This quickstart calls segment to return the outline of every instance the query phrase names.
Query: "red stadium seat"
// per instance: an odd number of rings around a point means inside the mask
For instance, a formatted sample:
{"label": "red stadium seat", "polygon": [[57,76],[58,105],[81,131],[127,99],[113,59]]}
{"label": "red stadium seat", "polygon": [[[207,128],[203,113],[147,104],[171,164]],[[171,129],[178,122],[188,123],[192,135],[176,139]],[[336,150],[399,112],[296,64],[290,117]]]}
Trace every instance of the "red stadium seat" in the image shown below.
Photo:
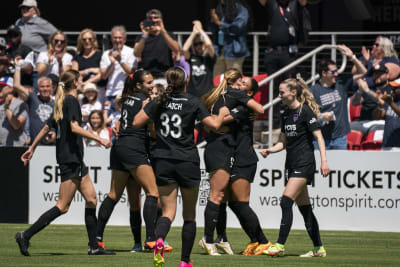
{"label": "red stadium seat", "polygon": [[360,150],[360,147],[363,136],[362,132],[353,130],[351,130],[351,132],[347,134],[347,149],[350,150]]}
{"label": "red stadium seat", "polygon": [[361,111],[362,104],[355,106],[353,105],[351,99],[352,98],[348,98],[348,106],[349,118],[350,122],[354,121],[358,121],[360,117]]}
{"label": "red stadium seat", "polygon": [[361,150],[381,150],[383,135],[383,130],[379,130],[375,131],[369,132],[365,139],[361,144]]}

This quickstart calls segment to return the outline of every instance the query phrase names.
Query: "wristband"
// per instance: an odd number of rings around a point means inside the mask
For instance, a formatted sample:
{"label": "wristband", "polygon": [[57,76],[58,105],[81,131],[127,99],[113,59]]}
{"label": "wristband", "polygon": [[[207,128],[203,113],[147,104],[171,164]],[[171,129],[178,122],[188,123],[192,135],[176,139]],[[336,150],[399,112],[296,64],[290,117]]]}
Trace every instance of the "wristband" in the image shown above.
{"label": "wristband", "polygon": [[354,53],[351,58],[351,61],[353,61],[357,59],[356,55]]}
{"label": "wristband", "polygon": [[15,70],[21,70],[21,66],[20,65],[16,65],[15,68]]}
{"label": "wristband", "polygon": [[87,76],[89,74],[88,69],[85,69],[84,72]]}
{"label": "wristband", "polygon": [[121,66],[124,62],[122,60],[118,62]]}
{"label": "wristband", "polygon": [[148,38],[148,35],[144,34],[143,34],[140,36],[144,39]]}
{"label": "wristband", "polygon": [[205,39],[208,37],[208,36],[209,35],[205,34],[200,35]]}

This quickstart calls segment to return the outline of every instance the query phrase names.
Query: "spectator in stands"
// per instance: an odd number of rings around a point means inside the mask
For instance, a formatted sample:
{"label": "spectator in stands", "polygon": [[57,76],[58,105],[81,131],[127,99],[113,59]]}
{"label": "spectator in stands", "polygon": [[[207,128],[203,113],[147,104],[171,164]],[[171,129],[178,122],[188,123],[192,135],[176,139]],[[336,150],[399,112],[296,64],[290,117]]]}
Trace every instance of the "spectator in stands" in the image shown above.
{"label": "spectator in stands", "polygon": [[[300,41],[305,41],[311,26],[305,23],[309,20],[309,14],[305,6],[307,4],[307,0],[259,0],[260,4],[266,7],[269,20],[268,32],[269,32],[268,40],[269,48],[265,49],[264,64],[267,75],[270,75],[276,72],[280,69],[289,64],[295,59],[298,48],[297,46]],[[281,75],[278,80],[274,80],[274,90],[273,97],[276,98],[278,96],[280,80],[285,80],[296,73],[292,70]],[[280,129],[280,114],[281,104],[277,104],[273,110],[273,129]]]}
{"label": "spectator in stands", "polygon": [[168,68],[173,67],[172,52],[177,53],[179,52],[179,44],[165,28],[162,13],[156,9],[152,9],[146,13],[146,19],[141,26],[142,35],[137,37],[134,48],[134,55],[137,57],[141,57],[141,62],[139,63],[139,67],[151,72],[154,78],[154,84],[161,83],[166,87],[168,86],[164,77],[164,73]]}
{"label": "spectator in stands", "polygon": [[67,43],[67,38],[63,31],[57,31],[51,35],[49,42],[49,46],[48,50],[40,53],[37,60],[37,72],[39,77],[47,76],[51,73],[56,75],[60,77],[67,70],[71,69],[72,65],[72,56],[66,51]]}
{"label": "spectator in stands", "polygon": [[119,93],[121,93],[124,87],[124,83],[127,76],[132,73],[137,67],[137,59],[134,55],[134,50],[131,48],[125,45],[126,41],[126,30],[124,26],[114,26],[111,31],[111,35],[113,48],[110,49],[103,52],[100,64],[101,75],[104,80],[108,79],[108,83],[106,89],[106,96],[104,105],[105,107],[105,113],[106,119],[109,115],[109,111],[113,112],[114,108],[113,101]]}
{"label": "spectator in stands", "polygon": [[7,76],[0,77],[0,146],[24,146],[27,139],[24,129],[25,123],[28,116],[26,104],[21,100],[13,96],[13,81],[11,77]]}
{"label": "spectator in stands", "polygon": [[120,103],[121,95],[120,93],[114,100],[113,103],[115,107],[110,113],[105,113],[105,117],[104,115],[106,125],[109,126],[111,126],[111,128],[115,128],[117,122],[120,120],[121,114],[122,103]]}
{"label": "spectator in stands", "polygon": [[215,62],[215,54],[212,42],[208,36],[203,30],[201,22],[196,19],[193,23],[193,28],[192,32],[186,41],[183,47],[183,51],[185,58],[189,61],[191,74],[187,92],[193,95],[200,97],[206,93],[213,88],[213,70]]}
{"label": "spectator in stands", "polygon": [[[345,150],[347,147],[347,135],[350,131],[350,126],[348,118],[347,97],[347,91],[351,89],[353,84],[353,80],[359,79],[366,73],[366,69],[360,60],[359,61],[351,49],[344,45],[338,45],[338,47],[353,63],[358,71],[352,77],[338,76],[338,69],[335,62],[331,60],[321,60],[319,67],[320,82],[310,88],[314,96],[315,100],[320,107],[320,123],[322,126],[322,133],[325,140],[326,149],[340,149]],[[318,149],[318,144],[314,140],[314,145],[315,149]]]}
{"label": "spectator in stands", "polygon": [[375,109],[374,113],[376,119],[385,119],[383,140],[382,143],[382,149],[387,150],[391,150],[391,148],[400,148],[400,79],[390,83],[388,79],[389,75],[389,71],[384,64],[379,64],[374,67],[373,76],[376,89],[377,87],[376,93],[374,90],[370,89],[366,80],[359,80],[358,83],[359,89],[366,94],[367,94],[378,103],[380,108]]}
{"label": "spectator in stands", "polygon": [[10,59],[14,59],[15,57],[20,56],[24,59],[32,49],[27,46],[22,44],[21,42],[22,38],[22,34],[20,29],[18,26],[12,25],[8,27],[6,37],[9,43],[7,50],[7,54]]}
{"label": "spectator in stands", "polygon": [[[34,140],[38,134],[52,114],[54,105],[54,101],[52,97],[53,93],[52,83],[51,79],[45,76],[38,79],[38,94],[30,92],[30,88],[21,85],[21,61],[19,56],[15,60],[14,85],[15,90],[17,91],[20,98],[25,101],[28,106],[29,122],[29,135],[31,140]],[[40,145],[54,145],[56,137],[55,129],[52,129],[46,137],[42,139]]]}
{"label": "spectator in stands", "polygon": [[[102,53],[98,49],[98,44],[96,36],[94,32],[90,29],[86,29],[88,28],[82,30],[77,40],[77,48],[78,54],[73,57],[72,64],[72,69],[79,71],[80,75],[82,78],[83,86],[88,83],[93,83],[95,84],[101,80],[100,64]],[[98,87],[101,91],[99,99],[101,99],[101,103],[105,102],[104,101],[104,87]]]}
{"label": "spectator in stands", "polygon": [[[379,36],[376,39],[371,52],[364,47],[362,49],[362,55],[361,59],[366,66],[368,71],[366,77],[367,82],[368,86],[372,87],[374,83],[373,81],[372,72],[373,67],[381,63],[385,65],[388,70],[389,77],[388,77],[390,81],[394,80],[399,77],[400,73],[400,64],[397,52],[395,51],[394,46],[391,40],[385,37]],[[357,71],[353,68],[353,72]]]}
{"label": "spectator in stands", "polygon": [[[14,59],[19,56],[23,58],[23,59],[27,57],[32,50],[32,49],[25,45],[21,43],[22,38],[22,34],[20,28],[14,25],[8,27],[6,36],[9,44],[6,52],[12,63],[14,63]],[[32,67],[24,62],[21,71],[21,84],[33,86],[32,73]]]}
{"label": "spectator in stands", "polygon": [[16,21],[15,25],[19,27],[22,33],[22,43],[30,48],[36,52],[43,52],[47,50],[47,45],[49,36],[56,32],[57,30],[53,25],[44,19],[40,17],[40,12],[38,8],[36,0],[24,0],[19,6],[21,11],[22,17]]}
{"label": "spectator in stands", "polygon": [[[93,110],[89,115],[89,120],[88,118],[89,124],[84,128],[88,131],[101,138],[108,140],[110,140],[110,133],[105,126],[103,112],[100,110]],[[94,140],[85,138],[85,144],[88,146],[95,147],[93,146],[101,147],[101,144]]]}
{"label": "spectator in stands", "polygon": [[86,83],[83,87],[83,93],[84,97],[82,99],[81,111],[82,115],[82,120],[85,124],[86,123],[88,122],[88,118],[92,111],[97,110],[102,110],[102,106],[100,102],[98,100],[98,90],[95,84],[91,83]]}
{"label": "spectator in stands", "polygon": [[[218,45],[222,46],[222,50],[218,55],[214,69],[214,76],[224,73],[228,69],[235,68],[242,72],[243,60],[250,55],[247,45],[246,36],[249,16],[248,11],[242,4],[240,4],[235,0],[221,0],[215,9],[211,9],[211,18],[213,23],[218,26]],[[218,46],[214,42],[215,49],[218,50]]]}

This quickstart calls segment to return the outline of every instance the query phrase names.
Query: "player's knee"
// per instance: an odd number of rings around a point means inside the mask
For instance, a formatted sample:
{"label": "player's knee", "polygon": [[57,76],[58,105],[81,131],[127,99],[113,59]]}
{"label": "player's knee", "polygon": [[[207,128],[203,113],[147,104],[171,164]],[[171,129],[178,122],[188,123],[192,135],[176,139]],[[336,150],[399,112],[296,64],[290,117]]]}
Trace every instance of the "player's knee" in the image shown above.
{"label": "player's knee", "polygon": [[70,205],[70,203],[66,204],[61,203],[57,203],[56,205],[59,210],[60,210],[61,214],[64,214],[68,212]]}

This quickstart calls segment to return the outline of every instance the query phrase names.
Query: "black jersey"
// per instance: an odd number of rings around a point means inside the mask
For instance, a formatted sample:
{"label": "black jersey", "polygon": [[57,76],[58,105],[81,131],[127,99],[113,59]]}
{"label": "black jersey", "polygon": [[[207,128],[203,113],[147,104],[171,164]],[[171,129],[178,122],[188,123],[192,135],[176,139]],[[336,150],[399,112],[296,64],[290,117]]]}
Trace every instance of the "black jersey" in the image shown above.
{"label": "black jersey", "polygon": [[[212,114],[218,114],[221,107],[226,106],[230,110],[231,110],[240,105],[245,106],[250,99],[250,97],[244,92],[238,89],[233,89],[235,88],[228,87],[225,93],[219,97],[214,105],[212,106],[211,111]],[[207,135],[207,142],[210,142],[218,138],[228,139],[232,146],[234,145],[235,139],[235,131],[236,127],[234,122],[225,125],[230,128],[230,131],[221,136],[222,135],[212,132]]]}
{"label": "black jersey", "polygon": [[134,128],[132,124],[135,116],[138,112],[142,109],[143,103],[147,98],[144,94],[140,93],[134,93],[133,95],[126,98],[122,105],[121,111],[120,124],[119,137],[117,141],[116,140],[116,145],[125,145],[129,146],[133,149],[142,152],[146,152],[147,128],[147,127],[138,128]]}
{"label": "black jersey", "polygon": [[78,100],[74,96],[70,95],[66,95],[63,104],[63,118],[57,123],[53,120],[53,115],[48,119],[47,124],[50,128],[56,129],[56,158],[58,164],[73,163],[81,163],[83,160],[83,142],[82,137],[72,132],[71,128],[70,123],[76,121],[80,125],[82,124],[82,120],[81,109]]}
{"label": "black jersey", "polygon": [[234,165],[239,166],[247,166],[255,163],[259,160],[253,146],[253,121],[248,118],[253,114],[253,111],[247,107],[241,105],[231,110],[231,114],[234,118],[236,125],[236,136],[235,161]]}
{"label": "black jersey", "polygon": [[287,142],[286,149],[287,147],[286,168],[290,168],[307,165],[315,162],[312,131],[320,128],[320,124],[309,106],[304,104],[300,113],[300,108],[290,110],[292,109],[287,109],[282,116],[281,130],[286,136]]}
{"label": "black jersey", "polygon": [[210,115],[203,103],[195,96],[185,93],[180,93],[176,94],[172,94],[162,106],[157,107],[155,99],[148,103],[144,108],[145,113],[152,118],[155,124],[157,135],[157,140],[152,155],[155,158],[161,158],[182,160],[184,161],[199,162],[199,157],[196,145],[194,143],[194,128],[196,119],[200,121]]}

